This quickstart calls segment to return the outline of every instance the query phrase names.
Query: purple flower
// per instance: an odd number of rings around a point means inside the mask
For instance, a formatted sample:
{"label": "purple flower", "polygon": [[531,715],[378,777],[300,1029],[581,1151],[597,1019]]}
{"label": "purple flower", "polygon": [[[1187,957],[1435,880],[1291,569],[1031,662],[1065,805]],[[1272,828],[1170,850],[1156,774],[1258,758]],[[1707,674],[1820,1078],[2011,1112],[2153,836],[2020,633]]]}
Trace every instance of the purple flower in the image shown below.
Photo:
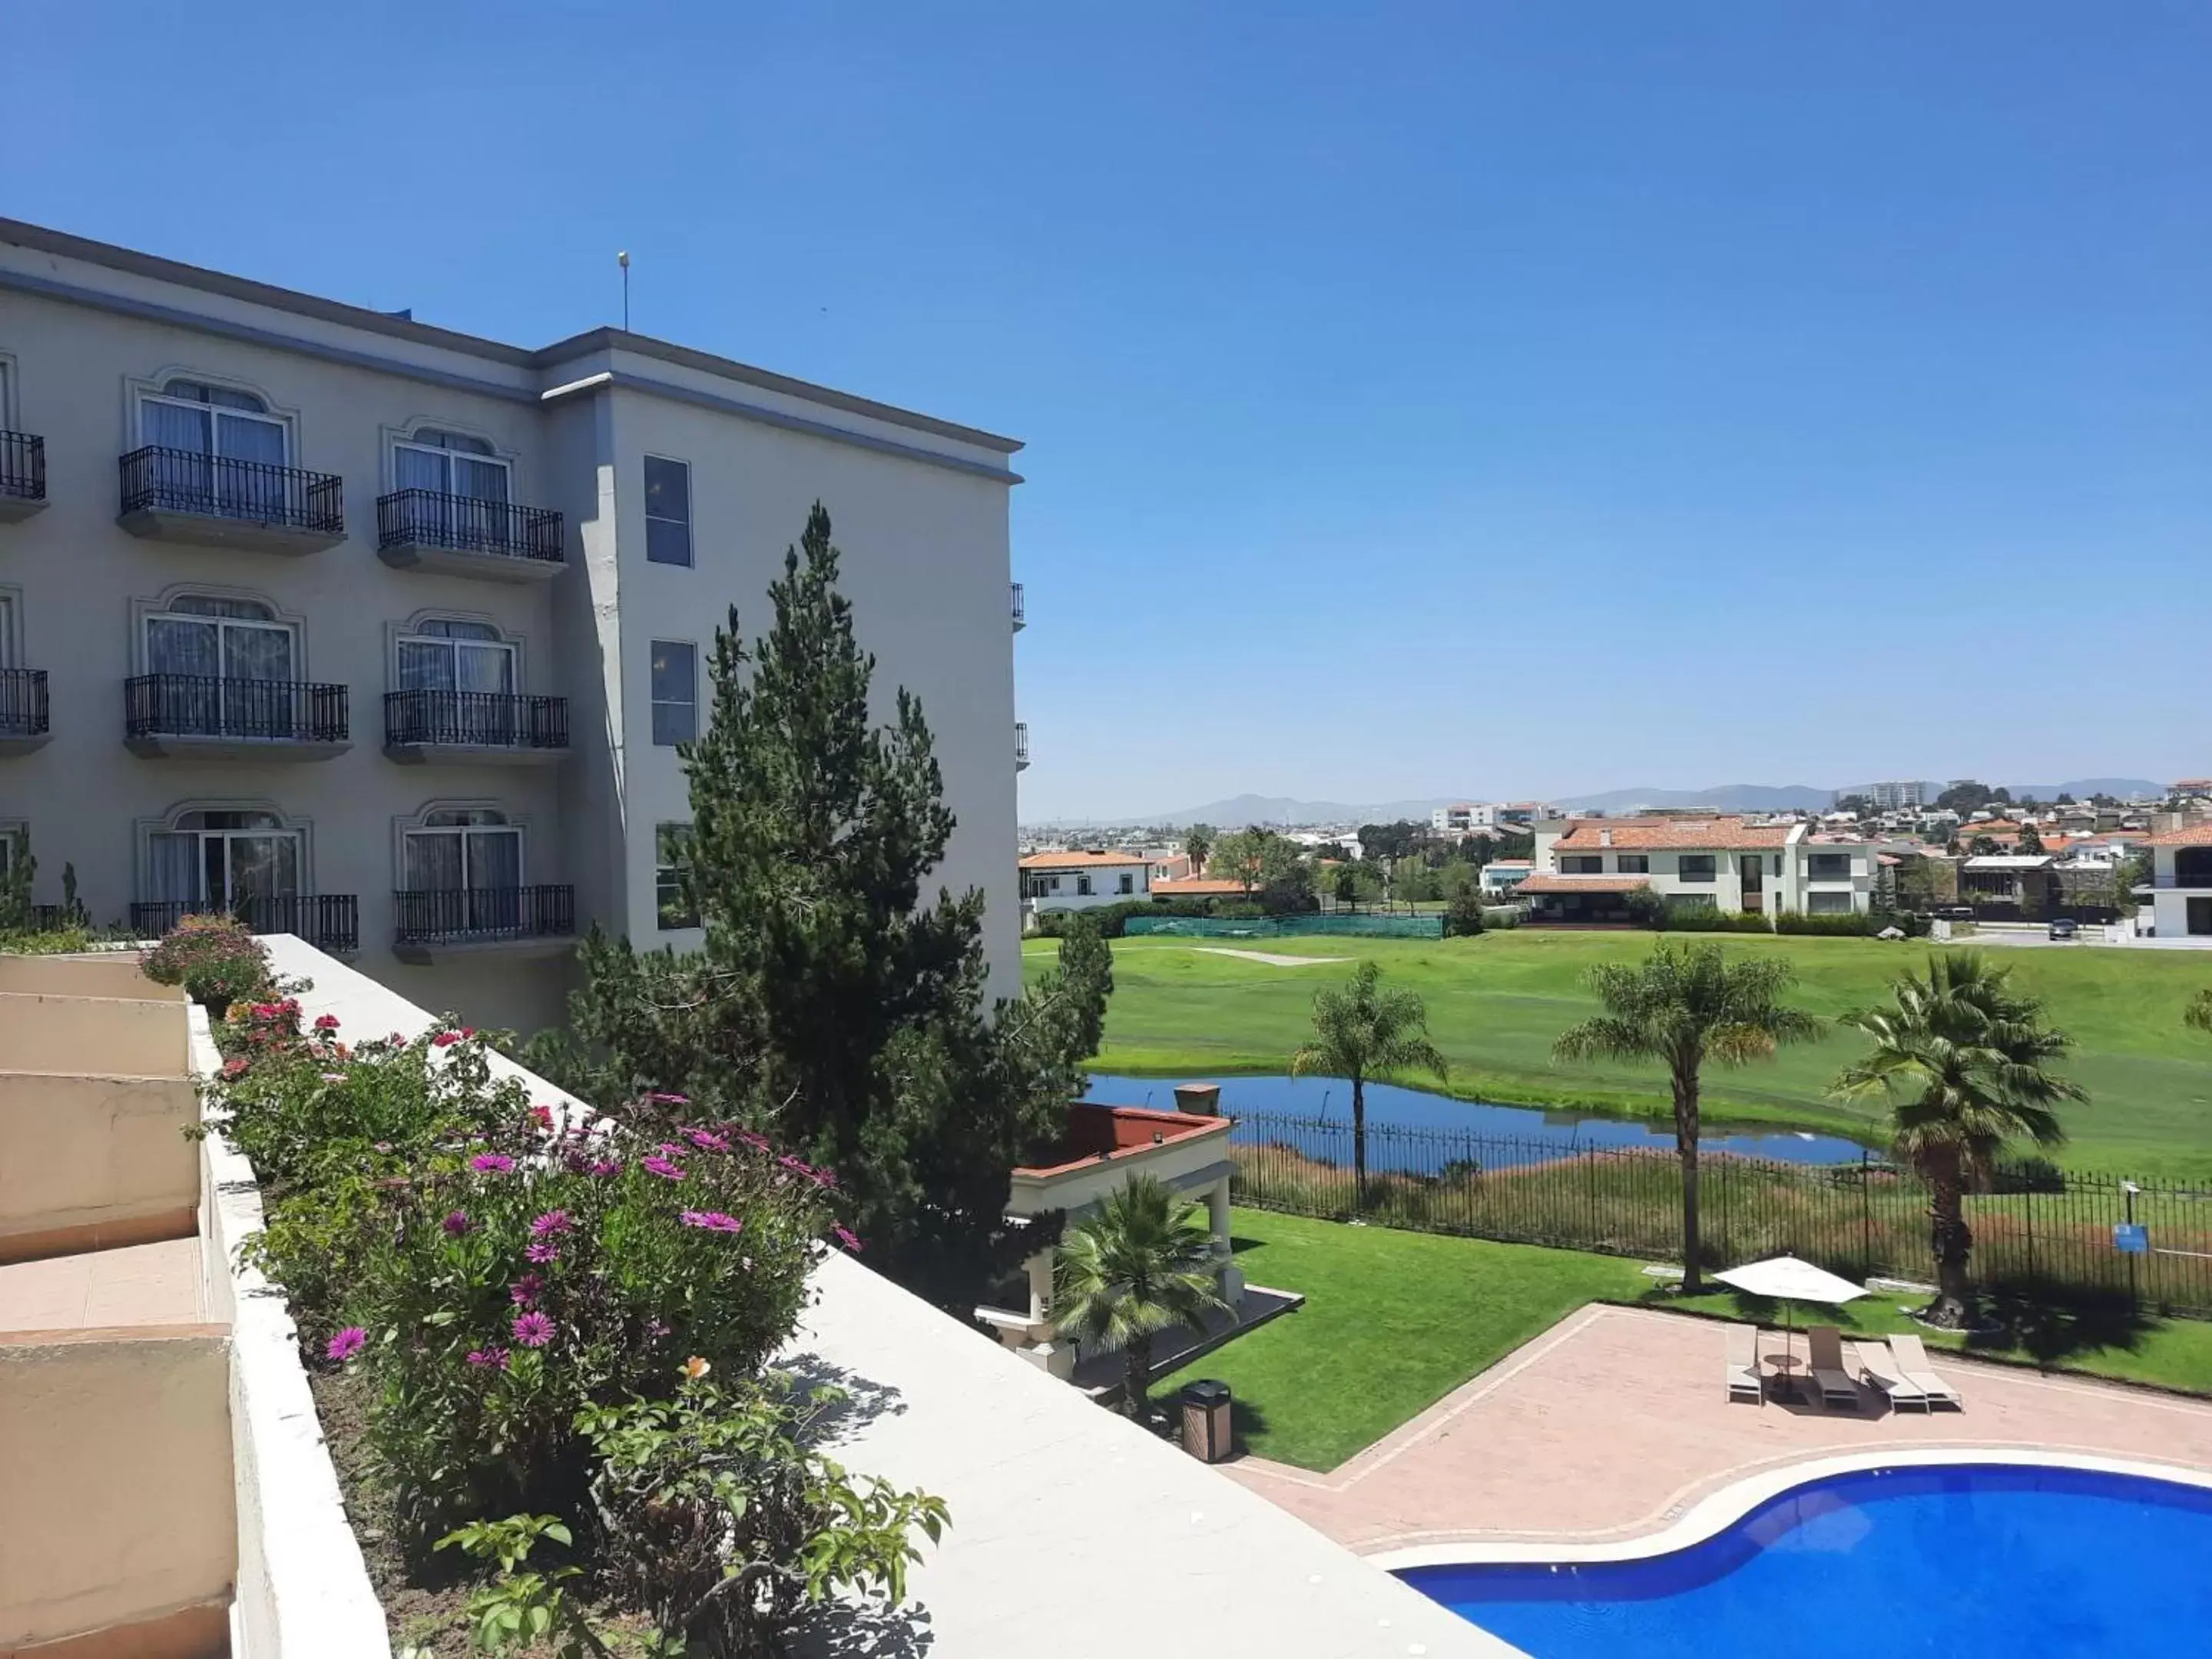
{"label": "purple flower", "polygon": [[503,1347],[494,1346],[488,1349],[471,1351],[466,1356],[466,1363],[472,1367],[507,1369],[509,1363],[509,1351]]}
{"label": "purple flower", "polygon": [[525,1273],[510,1287],[511,1301],[516,1305],[526,1308],[529,1307],[543,1291],[544,1285],[541,1276],[534,1273]]}
{"label": "purple flower", "polygon": [[573,1230],[573,1219],[564,1209],[556,1209],[538,1215],[531,1222],[531,1231],[534,1237],[542,1237],[568,1232]]}
{"label": "purple flower", "polygon": [[744,1224],[741,1219],[726,1213],[716,1211],[684,1210],[679,1216],[679,1221],[684,1226],[734,1234],[741,1231]]}
{"label": "purple flower", "polygon": [[525,1250],[526,1258],[534,1263],[542,1265],[555,1262],[561,1259],[557,1243],[551,1240],[538,1240],[529,1244]]}
{"label": "purple flower", "polygon": [[602,1159],[592,1162],[588,1171],[594,1176],[605,1177],[619,1175],[623,1166],[619,1159]]}
{"label": "purple flower", "polygon": [[685,1172],[665,1157],[648,1156],[641,1160],[642,1167],[651,1173],[670,1181],[679,1182],[685,1178]]}
{"label": "purple flower", "polygon": [[465,1211],[455,1208],[445,1217],[442,1224],[444,1231],[450,1236],[457,1237],[464,1236],[471,1231],[474,1224]]}
{"label": "purple flower", "polygon": [[765,1136],[750,1130],[738,1129],[734,1132],[738,1139],[749,1147],[760,1151],[770,1150],[770,1143]]}
{"label": "purple flower", "polygon": [[470,1161],[471,1169],[479,1173],[509,1173],[516,1167],[512,1158],[503,1154],[488,1152],[476,1155]]}
{"label": "purple flower", "polygon": [[357,1326],[349,1326],[340,1330],[329,1340],[325,1349],[326,1359],[337,1362],[348,1361],[366,1346],[367,1335],[364,1328]]}
{"label": "purple flower", "polygon": [[514,1340],[526,1346],[542,1347],[551,1342],[556,1334],[553,1322],[541,1312],[531,1311],[518,1316],[513,1322],[512,1331]]}
{"label": "purple flower", "polygon": [[728,1143],[720,1136],[698,1128],[688,1128],[684,1131],[684,1137],[696,1147],[703,1151],[723,1152],[728,1151]]}
{"label": "purple flower", "polygon": [[833,1226],[833,1231],[841,1244],[851,1252],[858,1253],[862,1249],[861,1241],[852,1232],[842,1224]]}

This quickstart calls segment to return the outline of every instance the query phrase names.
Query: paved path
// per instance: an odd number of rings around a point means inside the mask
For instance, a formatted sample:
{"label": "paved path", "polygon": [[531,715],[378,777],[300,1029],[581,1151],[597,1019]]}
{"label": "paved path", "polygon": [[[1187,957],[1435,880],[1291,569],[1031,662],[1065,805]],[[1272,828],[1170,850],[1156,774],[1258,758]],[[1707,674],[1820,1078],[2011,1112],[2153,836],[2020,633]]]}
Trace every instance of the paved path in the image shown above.
{"label": "paved path", "polygon": [[1193,951],[1258,962],[1278,967],[1298,967],[1348,962],[1352,958],[1340,957],[1306,957],[1224,947],[1192,946]]}
{"label": "paved path", "polygon": [[[1899,1447],[2022,1446],[2176,1463],[2212,1472],[2212,1405],[2129,1388],[1939,1356],[1936,1364],[1966,1396],[1964,1412],[1893,1414],[1870,1400],[1857,1417],[1795,1405],[1729,1403],[1722,1390],[1723,1328],[1716,1322],[1652,1310],[1593,1306],[1570,1317],[1326,1475],[1247,1456],[1224,1469],[1345,1545],[1364,1553],[1475,1539],[1602,1540],[1656,1532],[1712,1491],[1766,1468],[1815,1457]],[[1779,1351],[1779,1334],[1769,1334],[1759,1352]]]}

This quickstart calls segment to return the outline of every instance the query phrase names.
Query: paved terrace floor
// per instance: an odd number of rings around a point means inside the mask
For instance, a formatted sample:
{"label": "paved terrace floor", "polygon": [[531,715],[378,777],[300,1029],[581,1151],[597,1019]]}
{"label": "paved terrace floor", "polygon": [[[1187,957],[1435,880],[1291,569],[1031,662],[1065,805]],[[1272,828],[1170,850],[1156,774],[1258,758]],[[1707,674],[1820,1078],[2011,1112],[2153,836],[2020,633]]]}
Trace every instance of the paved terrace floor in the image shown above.
{"label": "paved terrace floor", "polygon": [[[1728,1402],[1723,1387],[1723,1326],[1713,1322],[1650,1310],[1592,1306],[1571,1316],[1326,1475],[1249,1457],[1223,1467],[1231,1475],[1346,1546],[1363,1553],[1474,1540],[1596,1541],[1656,1532],[1711,1491],[1782,1463],[1893,1447],[2026,1447],[2168,1462],[2212,1472],[2212,1406],[2143,1390],[1935,1355],[1936,1366],[1965,1395],[1965,1410],[1896,1413],[1863,1396],[1860,1417],[1799,1404]],[[1761,1340],[1760,1354],[1782,1351],[1778,1332]]]}

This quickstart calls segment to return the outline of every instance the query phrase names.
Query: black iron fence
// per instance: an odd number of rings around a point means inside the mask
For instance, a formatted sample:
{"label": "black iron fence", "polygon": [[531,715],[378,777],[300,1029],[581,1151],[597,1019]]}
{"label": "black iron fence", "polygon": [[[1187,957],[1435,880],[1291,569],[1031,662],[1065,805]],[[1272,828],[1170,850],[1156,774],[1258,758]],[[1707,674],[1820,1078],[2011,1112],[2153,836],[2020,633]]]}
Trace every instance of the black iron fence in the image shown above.
{"label": "black iron fence", "polygon": [[204,452],[149,446],[120,457],[122,512],[165,511],[216,517],[335,536],[343,535],[343,479],[276,464],[207,454]]}
{"label": "black iron fence", "polygon": [[[1381,1224],[1664,1260],[1680,1260],[1680,1164],[1671,1149],[1601,1147],[1390,1126],[1368,1127],[1366,1219]],[[2178,1314],[2212,1318],[2212,1188],[2069,1171],[2035,1160],[2000,1170],[1989,1189],[1966,1200],[1974,1237],[1971,1271],[1983,1288],[2125,1294]],[[1916,1177],[1869,1154],[1855,1164],[1819,1166],[1710,1153],[1700,1160],[1701,1254],[1710,1268],[1790,1253],[1853,1277],[1932,1278],[1927,1189]],[[1246,1113],[1231,1133],[1235,1202],[1295,1213],[1345,1218],[1357,1213],[1352,1127],[1348,1123]],[[2142,1254],[2121,1250],[2115,1228],[2130,1221],[2145,1229]]]}
{"label": "black iron fence", "polygon": [[131,929],[140,939],[157,939],[173,928],[185,915],[230,913],[256,934],[291,933],[326,951],[348,954],[358,951],[360,933],[356,895],[264,895],[242,898],[229,905],[183,901],[135,902],[130,908]]}
{"label": "black iron fence", "polygon": [[385,695],[386,741],[390,745],[465,745],[544,750],[567,749],[569,742],[568,700],[563,697],[413,689]]}
{"label": "black iron fence", "polygon": [[540,884],[518,887],[420,890],[395,891],[395,936],[399,943],[455,943],[569,936],[574,933],[574,888],[566,884]]}
{"label": "black iron fence", "polygon": [[427,547],[488,554],[559,564],[564,561],[563,520],[561,512],[411,488],[380,496],[378,504],[380,548]]}
{"label": "black iron fence", "polygon": [[45,735],[50,728],[47,671],[15,668],[0,670],[0,736],[27,737]]}
{"label": "black iron fence", "polygon": [[46,499],[46,483],[44,437],[27,433],[0,430],[0,496],[36,501]]}
{"label": "black iron fence", "polygon": [[126,680],[126,736],[134,738],[157,737],[231,738],[295,742],[343,742],[349,735],[348,689],[343,684],[157,672]]}

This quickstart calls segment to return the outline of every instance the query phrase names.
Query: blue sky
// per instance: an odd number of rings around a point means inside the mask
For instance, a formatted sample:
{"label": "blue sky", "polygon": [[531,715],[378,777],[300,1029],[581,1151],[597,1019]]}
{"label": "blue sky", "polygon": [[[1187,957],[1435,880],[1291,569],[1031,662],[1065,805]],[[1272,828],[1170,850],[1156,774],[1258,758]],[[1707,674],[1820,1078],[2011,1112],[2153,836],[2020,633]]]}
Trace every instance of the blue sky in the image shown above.
{"label": "blue sky", "polygon": [[1340,799],[1573,793],[1625,785],[2204,773],[2212,514],[2212,9],[2196,3],[1377,5],[829,5],[225,9],[51,7],[9,37],[10,160],[0,212],[530,344],[616,317],[615,248],[632,250],[640,329],[1026,439],[1013,541],[1032,620],[1017,646],[1020,711],[1033,730],[1024,817],[1174,808],[1245,790]]}

